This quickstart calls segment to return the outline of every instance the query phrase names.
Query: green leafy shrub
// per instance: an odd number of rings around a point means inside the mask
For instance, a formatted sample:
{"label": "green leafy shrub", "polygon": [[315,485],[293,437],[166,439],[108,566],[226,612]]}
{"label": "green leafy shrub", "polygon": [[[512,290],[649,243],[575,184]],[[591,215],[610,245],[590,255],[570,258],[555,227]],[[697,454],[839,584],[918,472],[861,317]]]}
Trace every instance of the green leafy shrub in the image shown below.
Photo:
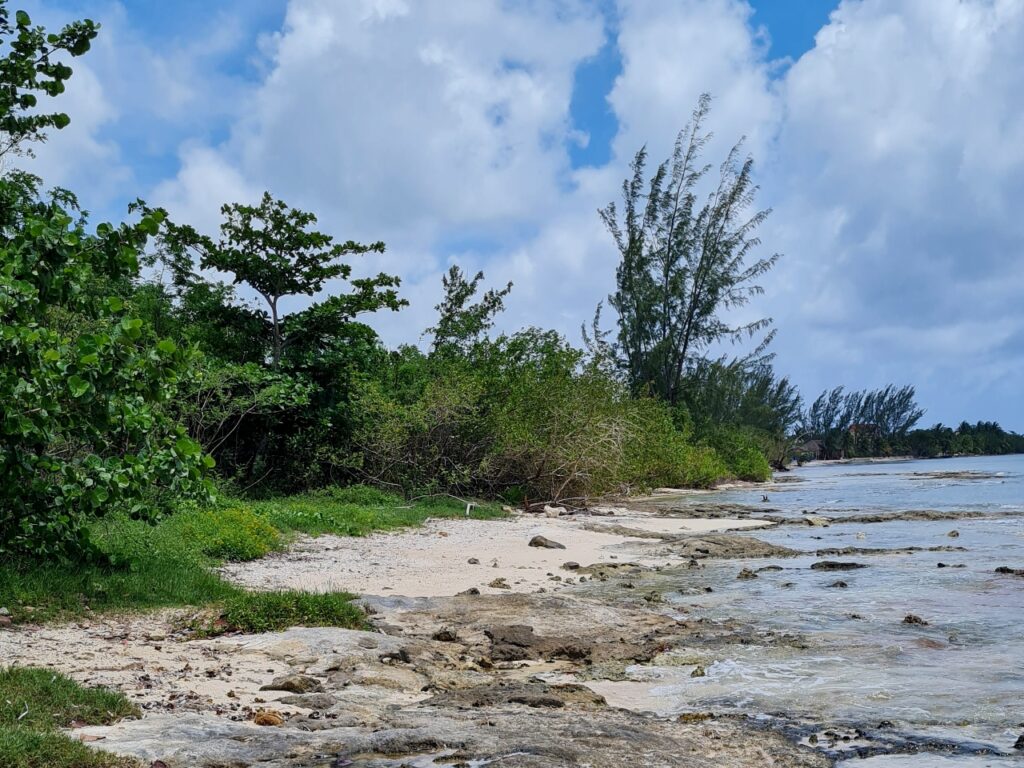
{"label": "green leafy shrub", "polygon": [[162,408],[189,371],[189,354],[168,339],[159,340],[143,321],[128,314],[113,286],[138,274],[138,255],[159,223],[159,214],[147,214],[137,226],[100,224],[95,234],[87,234],[83,220],[74,218],[75,200],[66,192],[46,202],[38,200],[35,178],[18,175],[0,180],[0,388],[0,436],[0,555],[25,554],[46,558],[79,558],[87,549],[88,522],[115,509],[151,519],[166,511],[172,500],[205,495],[204,475],[213,463]]}

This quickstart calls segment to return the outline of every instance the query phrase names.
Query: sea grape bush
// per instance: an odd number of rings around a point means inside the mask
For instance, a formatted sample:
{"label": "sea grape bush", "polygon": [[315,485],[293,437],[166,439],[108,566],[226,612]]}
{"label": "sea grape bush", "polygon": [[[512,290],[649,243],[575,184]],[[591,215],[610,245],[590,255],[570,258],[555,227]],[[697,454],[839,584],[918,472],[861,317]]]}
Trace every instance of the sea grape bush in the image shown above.
{"label": "sea grape bush", "polygon": [[162,409],[189,372],[189,352],[168,339],[158,339],[146,323],[126,312],[124,302],[115,292],[105,296],[96,286],[137,277],[139,252],[159,225],[160,213],[151,212],[135,225],[98,225],[94,234],[87,233],[83,217],[74,217],[74,199],[64,192],[40,201],[36,179],[19,174],[0,181],[0,356],[0,435],[0,555],[29,554],[46,557],[79,556],[87,549],[86,524],[114,508],[143,519],[158,516],[172,499],[206,494],[205,475],[213,461]]}

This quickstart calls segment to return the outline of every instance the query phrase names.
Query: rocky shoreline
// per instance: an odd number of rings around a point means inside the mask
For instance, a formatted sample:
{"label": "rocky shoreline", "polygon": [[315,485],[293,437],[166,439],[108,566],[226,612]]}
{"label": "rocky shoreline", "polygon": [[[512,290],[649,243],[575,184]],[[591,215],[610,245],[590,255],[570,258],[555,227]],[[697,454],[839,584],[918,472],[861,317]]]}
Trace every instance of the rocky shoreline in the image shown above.
{"label": "rocky shoreline", "polygon": [[[260,766],[267,768],[335,768],[341,766],[501,766],[507,768],[662,766],[828,766],[841,755],[970,749],[961,744],[915,743],[880,725],[826,725],[760,713],[694,712],[676,715],[658,711],[635,678],[637,668],[675,666],[698,678],[715,651],[738,646],[805,648],[809,640],[798,633],[773,631],[736,621],[689,617],[684,607],[666,605],[662,597],[675,572],[698,573],[708,562],[732,559],[885,555],[886,549],[834,548],[801,553],[727,529],[767,523],[719,516],[687,520],[640,505],[637,509],[617,508],[611,515],[519,516],[500,521],[433,521],[423,529],[353,540],[324,537],[302,541],[289,553],[224,569],[230,578],[254,588],[353,586],[369,615],[372,629],[300,628],[260,635],[196,639],[185,628],[194,617],[182,611],[47,627],[25,627],[5,634],[0,662],[53,667],[84,683],[114,687],[139,704],[145,716],[111,726],[84,728],[76,732],[94,747],[134,756],[157,768]],[[818,571],[853,570],[864,563],[825,559],[810,566]],[[741,580],[781,567],[737,568]],[[565,548],[530,544],[536,536]]]}

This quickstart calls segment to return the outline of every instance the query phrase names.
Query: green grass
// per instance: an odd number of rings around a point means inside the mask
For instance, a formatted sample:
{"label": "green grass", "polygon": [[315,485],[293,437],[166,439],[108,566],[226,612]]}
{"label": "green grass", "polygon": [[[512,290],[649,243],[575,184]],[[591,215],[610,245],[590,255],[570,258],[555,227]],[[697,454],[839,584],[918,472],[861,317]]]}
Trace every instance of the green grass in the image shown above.
{"label": "green grass", "polygon": [[351,603],[355,596],[347,593],[339,592],[322,594],[297,591],[271,591],[267,592],[241,592],[227,601],[215,618],[192,625],[200,636],[218,635],[228,632],[260,633],[282,630],[292,626],[328,626],[358,629],[366,629],[368,625],[363,611]]}
{"label": "green grass", "polygon": [[90,749],[80,742],[56,731],[73,724],[106,725],[125,717],[138,715],[138,709],[120,694],[101,688],[84,688],[68,678],[50,670],[34,668],[0,668],[0,764],[6,768],[124,768],[137,765],[135,761]]}
{"label": "green grass", "polygon": [[[452,518],[465,517],[465,503],[449,497],[433,497],[421,499],[411,503],[403,501],[401,497],[363,486],[336,488],[314,493],[255,502],[250,505],[254,512],[279,530],[285,532],[298,532],[311,535],[330,534],[345,536],[364,536],[376,531],[383,531],[419,525],[429,518]],[[476,505],[470,516],[476,519],[491,519],[503,516],[499,504],[485,503]]]}
{"label": "green grass", "polygon": [[[210,607],[223,614],[217,626],[249,632],[276,629],[292,624],[356,626],[363,619],[360,611],[350,604],[351,595],[314,596],[305,601],[298,592],[250,594],[224,581],[213,569],[222,560],[250,560],[282,547],[294,533],[356,535],[418,525],[430,517],[464,517],[465,504],[443,496],[411,502],[371,488],[358,486],[252,503],[230,500],[213,509],[186,509],[155,525],[115,516],[98,522],[92,530],[93,541],[109,562],[103,565],[20,562],[0,563],[0,606],[9,609],[15,622],[71,619],[91,614],[142,611],[181,606]],[[472,511],[473,518],[494,518],[502,514],[498,505],[484,504]]]}

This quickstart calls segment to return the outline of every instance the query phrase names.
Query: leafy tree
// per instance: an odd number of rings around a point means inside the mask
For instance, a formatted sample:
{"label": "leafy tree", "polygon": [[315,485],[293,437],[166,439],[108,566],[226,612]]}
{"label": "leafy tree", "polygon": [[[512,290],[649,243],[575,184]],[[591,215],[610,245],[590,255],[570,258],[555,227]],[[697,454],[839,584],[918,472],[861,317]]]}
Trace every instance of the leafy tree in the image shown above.
{"label": "leafy tree", "polygon": [[100,225],[90,235],[70,193],[59,192],[48,201],[37,199],[38,180],[23,174],[0,180],[0,399],[4,404],[0,419],[0,554],[27,553],[44,557],[74,557],[87,550],[86,527],[90,520],[118,508],[138,517],[156,517],[172,499],[206,494],[202,476],[212,463],[162,408],[189,373],[189,355],[172,341],[158,339],[141,319],[131,316],[120,297],[95,292],[98,277],[116,281],[138,275],[138,256],[150,235],[160,227],[159,215],[146,214],[137,225]]}
{"label": "leafy tree", "polygon": [[[293,208],[265,193],[258,205],[227,204],[222,207],[224,217],[219,242],[200,235],[189,226],[168,225],[163,237],[163,246],[170,262],[179,273],[192,270],[190,252],[199,251],[201,268],[233,273],[235,283],[247,283],[265,300],[270,311],[272,366],[278,366],[287,343],[279,303],[282,298],[295,295],[311,296],[321,291],[328,280],[351,277],[351,265],[338,262],[343,256],[385,251],[382,241],[365,246],[351,240],[338,244],[332,236],[310,229],[317,221],[315,214]],[[344,322],[358,313],[385,308],[397,309],[405,304],[395,291],[400,282],[397,277],[380,274],[376,277],[351,281],[356,290],[351,296],[330,298],[331,309],[338,310],[338,322]]]}
{"label": "leafy tree", "polygon": [[753,159],[740,160],[741,143],[734,146],[721,166],[718,183],[702,206],[697,195],[710,166],[701,164],[700,156],[708,140],[702,126],[710,108],[710,96],[702,95],[690,123],[679,133],[671,159],[660,165],[646,182],[647,149],[639,150],[631,166],[634,175],[623,183],[622,214],[613,202],[599,212],[622,257],[616,272],[616,288],[609,301],[618,314],[618,347],[634,393],[651,392],[675,405],[681,398],[686,370],[713,344],[724,339],[735,341],[769,328],[771,320],[763,319],[737,325],[726,323],[724,312],[742,306],[763,290],[754,282],[775,264],[778,254],[747,263],[752,251],[760,244],[754,233],[770,212],[766,210],[750,213],[757,189],[752,180]]}
{"label": "leafy tree", "polygon": [[512,290],[512,282],[508,283],[504,289],[498,290],[491,289],[485,292],[476,303],[470,303],[477,293],[479,284],[484,276],[482,271],[469,280],[457,265],[453,265],[442,279],[445,295],[441,303],[436,306],[439,316],[436,326],[429,328],[427,332],[433,335],[432,351],[436,353],[466,353],[474,344],[478,343],[493,326],[495,316],[504,310],[504,299]]}
{"label": "leafy tree", "polygon": [[99,29],[98,25],[88,19],[66,25],[59,33],[47,34],[44,28],[32,25],[29,15],[23,10],[15,11],[13,22],[7,0],[0,0],[0,161],[6,154],[18,152],[24,142],[44,141],[47,128],[63,129],[71,120],[64,112],[47,113],[39,108],[39,95],[54,97],[64,92],[66,81],[72,76],[72,69],[60,61],[60,54],[79,56],[87,52]]}

